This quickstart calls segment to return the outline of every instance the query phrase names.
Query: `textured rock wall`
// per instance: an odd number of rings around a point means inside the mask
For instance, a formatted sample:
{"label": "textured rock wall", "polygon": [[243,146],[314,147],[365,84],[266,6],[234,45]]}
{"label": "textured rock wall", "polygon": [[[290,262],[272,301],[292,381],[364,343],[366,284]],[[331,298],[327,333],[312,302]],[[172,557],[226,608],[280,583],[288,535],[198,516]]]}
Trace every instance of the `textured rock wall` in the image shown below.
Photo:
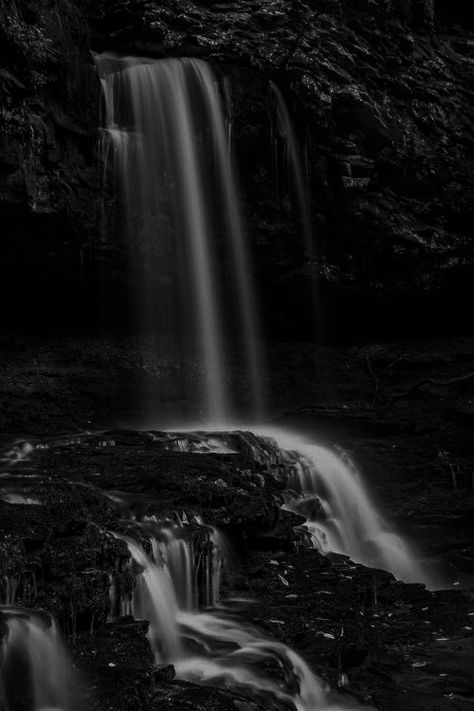
{"label": "textured rock wall", "polygon": [[24,0],[14,0],[0,5],[0,219],[2,227],[2,253],[0,278],[5,318],[53,325],[57,316],[63,320],[73,319],[78,311],[83,246],[96,235],[98,215],[98,188],[95,151],[100,102],[99,88],[89,49],[90,35],[87,19],[90,3],[65,0],[28,2]]}
{"label": "textured rock wall", "polygon": [[[7,63],[8,72],[0,77],[16,135],[6,122],[0,140],[9,146],[3,152],[0,188],[2,214],[7,215],[8,264],[27,254],[32,271],[51,274],[53,284],[63,285],[65,273],[71,294],[81,294],[75,311],[84,314],[87,292],[98,298],[97,277],[102,272],[125,301],[126,280],[117,243],[102,249],[99,242],[98,172],[93,165],[93,150],[98,124],[98,85],[92,73],[88,47],[155,56],[200,56],[210,60],[229,85],[234,118],[234,135],[250,234],[268,330],[273,337],[307,339],[322,331],[340,337],[420,334],[432,331],[465,330],[472,324],[466,304],[473,295],[471,282],[474,175],[472,106],[474,58],[471,11],[462,3],[427,0],[349,0],[198,2],[131,0],[105,0],[92,6],[75,3],[72,23],[65,2],[58,2],[51,11],[26,16],[17,2],[17,15],[31,29],[52,42],[41,49],[48,56]],[[271,125],[274,111],[267,86],[272,79],[284,94],[297,129],[307,166],[316,246],[311,254],[303,247],[301,217],[297,199],[282,170],[277,178],[272,167]],[[313,329],[306,304],[312,284],[317,283],[325,321]],[[70,275],[80,276],[82,247],[86,292],[71,287]],[[52,75],[36,88],[36,73]],[[2,17],[3,34],[8,34],[12,21]],[[282,165],[282,140],[276,139]]]}

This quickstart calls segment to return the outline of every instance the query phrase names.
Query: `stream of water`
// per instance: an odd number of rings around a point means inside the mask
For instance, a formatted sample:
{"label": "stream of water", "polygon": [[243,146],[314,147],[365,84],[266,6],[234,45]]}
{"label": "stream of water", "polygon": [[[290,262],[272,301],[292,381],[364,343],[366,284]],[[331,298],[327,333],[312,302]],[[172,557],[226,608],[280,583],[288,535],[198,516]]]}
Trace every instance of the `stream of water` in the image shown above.
{"label": "stream of water", "polygon": [[[149,637],[157,664],[173,663],[179,679],[230,688],[235,692],[267,704],[270,698],[274,711],[292,709],[299,711],[337,711],[341,709],[360,708],[355,704],[332,693],[325,683],[315,675],[299,655],[284,644],[272,641],[244,620],[231,605],[219,605],[204,609],[195,605],[196,595],[194,589],[198,575],[196,559],[201,567],[215,571],[215,561],[224,555],[216,545],[219,538],[212,538],[212,546],[207,549],[207,556],[194,550],[192,544],[181,537],[183,529],[166,527],[151,537],[151,554],[146,553],[142,546],[130,538],[126,539],[130,554],[140,571],[131,603],[131,610],[136,618],[150,621]],[[201,585],[204,599],[217,601],[219,576],[215,574],[201,577]],[[266,663],[273,663],[279,671],[272,676],[265,672],[260,667]]]}
{"label": "stream of water", "polygon": [[13,606],[0,606],[0,618],[5,620],[7,633],[3,641],[0,656],[0,702],[4,702],[9,711],[28,708],[34,711],[78,711],[81,707],[81,697],[80,688],[67,653],[53,618],[49,614]]}
{"label": "stream of water", "polygon": [[[313,250],[313,234],[310,203],[308,197],[308,184],[303,166],[303,155],[292,119],[286,102],[280,89],[272,80],[269,85],[276,104],[276,134],[282,137],[284,142],[284,166],[288,184],[289,193],[295,193],[301,221],[304,241],[306,249],[309,255]],[[280,181],[279,155],[276,135],[274,141],[274,161],[275,179],[278,185]]]}
{"label": "stream of water", "polygon": [[220,423],[228,420],[233,407],[233,395],[228,386],[229,357],[235,352],[245,373],[256,417],[263,407],[257,310],[252,274],[223,103],[218,82],[209,64],[196,59],[170,59],[157,61],[99,55],[96,61],[102,80],[106,110],[106,130],[111,142],[103,141],[103,159],[118,180],[125,204],[122,214],[134,288],[135,311],[141,332],[162,339],[172,335],[182,345],[190,339],[195,343],[195,357],[203,377],[201,411],[204,420]]}

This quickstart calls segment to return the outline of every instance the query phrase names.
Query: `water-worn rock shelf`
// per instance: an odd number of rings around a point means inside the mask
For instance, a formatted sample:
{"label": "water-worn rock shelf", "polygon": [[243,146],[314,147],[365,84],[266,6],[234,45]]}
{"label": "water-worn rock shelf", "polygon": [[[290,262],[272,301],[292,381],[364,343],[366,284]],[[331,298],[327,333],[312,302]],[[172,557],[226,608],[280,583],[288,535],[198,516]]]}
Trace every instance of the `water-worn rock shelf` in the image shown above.
{"label": "water-worn rock shelf", "polygon": [[[147,533],[140,523],[145,517],[180,522],[199,545],[207,545],[202,525],[219,528],[229,544],[221,589],[222,601],[266,637],[294,648],[318,675],[348,699],[390,711],[402,707],[419,711],[470,708],[472,693],[471,659],[474,649],[474,598],[467,588],[430,592],[421,585],[396,582],[390,573],[357,565],[342,555],[323,557],[317,550],[308,548],[301,517],[280,510],[285,485],[276,468],[257,455],[250,434],[238,453],[230,453],[241,439],[233,434],[209,445],[209,435],[149,433],[128,430],[41,439],[6,451],[3,463],[1,514],[2,537],[1,556],[2,603],[43,609],[57,618],[76,666],[81,670],[82,683],[90,708],[149,708],[184,709],[271,708],[271,702],[242,687],[221,690],[175,679],[172,668],[155,666],[147,637],[147,623],[111,614],[111,580],[125,601],[130,598],[141,569],[132,563],[126,544],[117,534],[133,537],[147,546]],[[281,672],[270,667],[266,673],[277,678]]]}

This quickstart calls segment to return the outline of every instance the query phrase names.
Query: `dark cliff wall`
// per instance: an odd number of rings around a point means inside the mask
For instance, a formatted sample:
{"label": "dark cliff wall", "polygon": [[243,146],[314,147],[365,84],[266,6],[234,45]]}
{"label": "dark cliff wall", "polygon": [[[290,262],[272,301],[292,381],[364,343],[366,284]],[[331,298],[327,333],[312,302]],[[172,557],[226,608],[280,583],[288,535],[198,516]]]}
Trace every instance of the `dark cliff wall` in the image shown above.
{"label": "dark cliff wall", "polygon": [[[424,0],[350,0],[199,2],[131,0],[75,3],[46,1],[27,13],[32,4],[17,2],[14,14],[2,12],[2,32],[9,42],[0,79],[3,99],[2,155],[0,197],[7,279],[13,312],[20,297],[43,308],[44,292],[70,295],[60,302],[90,317],[99,294],[97,274],[103,274],[116,297],[126,293],[126,274],[116,248],[99,246],[99,167],[94,165],[94,149],[99,121],[99,91],[88,48],[157,56],[200,56],[209,59],[223,78],[228,77],[234,118],[234,135],[250,234],[269,335],[306,340],[314,335],[307,312],[311,284],[317,280],[327,334],[351,338],[469,330],[473,252],[472,241],[474,182],[473,140],[474,58],[473,12],[462,2]],[[272,165],[271,129],[274,111],[268,88],[270,79],[279,86],[286,99],[305,152],[316,247],[310,254],[303,246],[299,203],[285,176],[276,177]],[[11,265],[27,272],[18,296]],[[92,293],[92,307],[84,304]],[[277,136],[277,151],[284,150]]]}
{"label": "dark cliff wall", "polygon": [[38,322],[43,327],[75,320],[80,312],[81,290],[81,263],[84,245],[96,237],[98,217],[98,187],[95,150],[99,120],[100,92],[90,52],[90,32],[87,17],[93,2],[65,0],[9,0],[0,6],[0,218],[2,241],[0,280],[3,321]]}

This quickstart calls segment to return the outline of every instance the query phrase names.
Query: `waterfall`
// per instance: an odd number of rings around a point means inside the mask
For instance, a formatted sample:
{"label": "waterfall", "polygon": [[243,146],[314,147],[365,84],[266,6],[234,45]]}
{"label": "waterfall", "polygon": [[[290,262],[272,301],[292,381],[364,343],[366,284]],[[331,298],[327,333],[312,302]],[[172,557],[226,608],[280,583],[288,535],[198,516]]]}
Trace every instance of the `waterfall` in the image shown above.
{"label": "waterfall", "polygon": [[270,80],[269,85],[271,95],[274,99],[276,114],[272,127],[273,159],[275,178],[278,191],[281,179],[279,166],[280,158],[279,142],[283,141],[283,154],[288,191],[290,201],[295,196],[301,222],[303,239],[311,284],[310,293],[307,298],[311,300],[309,311],[311,322],[316,326],[313,338],[319,343],[322,335],[321,330],[323,324],[318,287],[312,269],[314,259],[315,245],[309,196],[309,178],[307,146],[302,150],[289,110],[283,95],[278,86]]}
{"label": "waterfall", "polygon": [[161,661],[171,661],[181,657],[183,653],[182,646],[178,631],[178,600],[169,568],[161,561],[157,562],[143,550],[139,544],[130,539],[127,543],[132,558],[141,567],[141,572],[138,577],[132,605],[133,614],[138,619],[147,619],[150,623],[150,642],[156,657]]}
{"label": "waterfall", "polygon": [[201,443],[198,448],[196,440],[199,433],[180,434],[173,437],[169,434],[169,448],[174,448],[178,441],[180,451],[218,452],[222,451],[239,453],[273,469],[278,477],[286,484],[289,493],[284,507],[307,518],[306,526],[313,545],[325,554],[330,552],[343,554],[362,564],[387,570],[403,581],[424,583],[430,588],[438,587],[439,583],[417,560],[408,543],[390,527],[378,509],[363,481],[361,474],[347,456],[325,446],[309,441],[302,436],[280,429],[268,428],[257,432],[237,431],[232,432],[211,430],[200,434]]}
{"label": "waterfall", "polygon": [[131,557],[141,570],[131,603],[123,599],[119,601],[113,584],[111,588],[111,600],[112,608],[131,611],[136,618],[151,620],[150,641],[156,656],[162,661],[179,658],[183,653],[177,626],[178,611],[195,611],[201,606],[214,605],[218,600],[222,566],[222,554],[217,544],[221,537],[214,529],[205,526],[196,518],[197,526],[180,525],[176,526],[162,525],[154,517],[141,524],[144,535],[150,536],[151,551],[147,553],[133,538],[117,536],[126,541]]}
{"label": "waterfall", "polygon": [[228,385],[227,368],[235,340],[240,363],[245,367],[254,414],[261,409],[262,400],[255,296],[222,100],[217,80],[207,62],[192,59],[143,60],[102,55],[97,58],[105,98],[107,130],[113,150],[104,145],[104,158],[119,180],[124,198],[125,236],[131,258],[137,312],[142,333],[177,338],[183,347],[190,337],[196,343],[198,364],[204,374],[203,415],[209,421],[226,422],[231,414],[232,395]]}
{"label": "waterfall", "polygon": [[[132,605],[135,616],[150,621],[149,638],[158,663],[174,663],[178,678],[198,683],[210,683],[217,686],[228,686],[236,690],[245,689],[266,703],[270,697],[275,711],[293,708],[297,711],[337,711],[343,708],[355,708],[330,692],[322,681],[314,675],[302,658],[284,644],[271,641],[223,606],[203,611],[195,608],[193,602],[197,598],[192,592],[193,581],[197,579],[194,556],[183,546],[177,546],[178,539],[167,530],[159,538],[151,536],[151,555],[146,553],[142,546],[132,539],[125,538],[132,558],[140,569]],[[282,679],[269,678],[259,666],[272,660],[277,663],[281,671]],[[224,540],[220,534],[214,537],[214,541]]]}
{"label": "waterfall", "polygon": [[356,467],[347,457],[321,445],[306,441],[303,437],[283,431],[270,431],[265,435],[270,437],[281,451],[280,459],[284,464],[287,472],[285,476],[288,487],[296,492],[297,496],[290,499],[286,505],[288,509],[301,514],[307,518],[307,527],[314,545],[323,553],[334,552],[348,555],[355,561],[369,566],[383,568],[405,582],[424,582],[430,587],[434,584],[427,573],[417,561],[409,546],[384,520],[371,498]]}
{"label": "waterfall", "polygon": [[[276,133],[284,139],[284,155],[288,180],[288,188],[293,187],[301,217],[305,247],[310,255],[313,250],[313,241],[311,212],[308,195],[306,171],[303,167],[302,153],[293,123],[285,100],[279,88],[274,82],[270,81],[269,86],[276,102]],[[274,166],[276,182],[279,183],[279,164],[278,147],[276,143],[276,138],[274,134]]]}
{"label": "waterfall", "polygon": [[46,613],[10,606],[0,606],[0,616],[5,618],[7,633],[2,645],[0,662],[0,689],[8,709],[23,708],[33,711],[75,711],[81,706],[79,690],[68,656],[59,636],[55,623]]}
{"label": "waterfall", "polygon": [[[301,657],[285,645],[267,639],[257,630],[230,615],[224,609],[211,613],[202,613],[195,615],[183,614],[180,619],[186,635],[202,648],[204,653],[189,655],[176,663],[177,673],[181,678],[199,683],[225,684],[238,689],[243,687],[250,690],[267,704],[270,698],[273,702],[271,708],[285,710],[292,707],[298,711],[340,711],[344,709],[361,708],[337,698],[311,670]],[[282,679],[267,678],[258,665],[273,660],[281,667]]]}

